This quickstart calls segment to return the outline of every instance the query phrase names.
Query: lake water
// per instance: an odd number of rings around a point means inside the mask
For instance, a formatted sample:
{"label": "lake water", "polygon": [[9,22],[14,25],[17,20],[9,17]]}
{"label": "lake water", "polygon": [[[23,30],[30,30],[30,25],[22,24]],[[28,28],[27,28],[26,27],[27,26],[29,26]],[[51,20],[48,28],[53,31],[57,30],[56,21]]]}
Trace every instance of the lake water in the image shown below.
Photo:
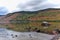
{"label": "lake water", "polygon": [[[51,40],[54,36],[55,35],[50,35],[41,33],[31,32],[18,32],[10,30],[8,30],[5,28],[0,28],[0,40]],[[17,34],[17,38],[16,36]],[[12,34],[13,34],[13,35],[12,36]]]}

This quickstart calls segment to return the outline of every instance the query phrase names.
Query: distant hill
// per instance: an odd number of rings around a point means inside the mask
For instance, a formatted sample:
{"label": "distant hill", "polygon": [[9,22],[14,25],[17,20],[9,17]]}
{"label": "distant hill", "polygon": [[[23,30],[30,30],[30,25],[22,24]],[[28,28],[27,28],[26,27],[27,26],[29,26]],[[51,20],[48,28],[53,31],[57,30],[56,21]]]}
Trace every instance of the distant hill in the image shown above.
{"label": "distant hill", "polygon": [[[1,18],[0,19],[0,24],[3,24],[13,29],[13,30],[22,31],[26,31],[25,27],[26,28],[28,27],[32,27],[33,30],[35,27],[36,27],[41,30],[42,29],[43,31],[43,27],[41,25],[42,21],[45,21],[43,20],[47,21],[52,24],[48,29],[49,31],[54,29],[56,25],[57,27],[57,24],[59,29],[60,27],[59,28],[60,24],[60,9],[50,8],[48,9],[41,10],[35,11],[22,11],[11,13],[8,14]],[[52,27],[54,28],[49,28]]]}
{"label": "distant hill", "polygon": [[59,16],[60,18],[60,9],[56,9],[48,8],[50,9],[40,10],[39,9],[38,14],[27,19],[30,20],[60,20]]}

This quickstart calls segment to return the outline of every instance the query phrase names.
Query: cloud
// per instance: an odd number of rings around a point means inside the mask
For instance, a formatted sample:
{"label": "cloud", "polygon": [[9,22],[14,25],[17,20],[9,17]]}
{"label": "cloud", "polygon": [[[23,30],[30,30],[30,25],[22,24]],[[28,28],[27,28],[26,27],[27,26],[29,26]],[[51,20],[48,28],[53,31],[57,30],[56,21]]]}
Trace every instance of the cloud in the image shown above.
{"label": "cloud", "polygon": [[46,1],[42,0],[33,0],[29,2],[27,2],[28,4],[26,5],[30,6],[34,6],[42,3],[43,2],[47,1],[45,0]]}
{"label": "cloud", "polygon": [[28,2],[25,4],[21,4],[23,5],[19,4],[18,8],[19,6],[20,10],[23,9],[21,10],[28,11],[35,11],[44,9],[49,8],[55,7],[56,5],[51,3],[47,0],[32,0]]}
{"label": "cloud", "polygon": [[[35,11],[33,10],[36,6],[37,8],[37,6],[39,7],[42,6],[43,5],[41,4],[46,2],[46,0],[32,0],[28,1],[28,2],[24,4],[20,4],[17,6],[21,9],[20,10],[28,11],[32,11],[30,10]],[[38,5],[41,5],[39,6]],[[35,8],[35,10],[36,10],[36,9]]]}
{"label": "cloud", "polygon": [[4,7],[0,7],[0,15],[3,15],[7,13],[9,11]]}
{"label": "cloud", "polygon": [[25,10],[23,11],[35,11],[44,9],[49,8],[53,8],[57,6],[56,4],[57,3],[51,0],[31,0],[26,3],[17,5],[19,6],[18,7],[21,11]]}
{"label": "cloud", "polygon": [[[2,7],[5,7],[1,10],[3,11],[0,11],[2,14],[7,14],[6,13],[6,12],[9,13],[19,11],[35,11],[44,9],[49,8],[60,8],[60,0],[0,0],[0,9],[2,5]],[[5,11],[5,13],[3,12]]]}

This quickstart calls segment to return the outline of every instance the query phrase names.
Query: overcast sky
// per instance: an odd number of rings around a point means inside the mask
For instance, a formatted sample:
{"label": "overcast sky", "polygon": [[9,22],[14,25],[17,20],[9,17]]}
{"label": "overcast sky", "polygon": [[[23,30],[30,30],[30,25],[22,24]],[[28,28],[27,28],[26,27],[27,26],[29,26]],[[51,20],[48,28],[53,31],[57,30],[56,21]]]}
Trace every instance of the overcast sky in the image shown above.
{"label": "overcast sky", "polygon": [[35,11],[48,8],[60,8],[60,0],[0,0],[0,15],[1,15],[13,12],[18,11],[24,11],[22,10],[27,11]]}

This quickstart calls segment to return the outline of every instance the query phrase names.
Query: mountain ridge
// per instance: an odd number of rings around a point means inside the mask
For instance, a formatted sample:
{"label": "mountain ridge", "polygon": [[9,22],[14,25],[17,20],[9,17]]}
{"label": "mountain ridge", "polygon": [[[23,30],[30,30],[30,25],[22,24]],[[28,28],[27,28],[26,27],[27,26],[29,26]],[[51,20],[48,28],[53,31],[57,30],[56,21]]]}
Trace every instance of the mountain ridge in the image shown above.
{"label": "mountain ridge", "polygon": [[[30,11],[22,11],[21,12],[19,11],[19,12],[10,13],[6,15],[3,18],[0,19],[0,24],[2,23],[2,24],[7,25],[9,28],[12,28],[13,30],[18,30],[18,31],[21,31],[21,30],[23,31],[27,29],[24,29],[25,27],[32,27],[32,30],[33,28],[37,27],[38,29],[41,29],[42,28],[43,29],[41,25],[41,21],[45,20],[50,21],[51,24],[53,25],[51,27],[53,26],[54,27],[55,25],[59,25],[58,27],[60,26],[59,24],[60,24],[60,23],[58,24],[57,23],[54,23],[54,22],[58,22],[60,20],[60,9],[51,9],[50,7],[49,9],[39,10],[40,11],[30,12]],[[54,29],[48,29],[49,31]],[[28,19],[29,21],[27,21]],[[51,22],[53,22],[52,24]],[[23,20],[21,21],[21,20]],[[12,22],[12,21],[14,21]],[[19,23],[19,22],[21,22]],[[20,20],[20,21],[19,21]],[[41,27],[41,28],[40,28]]]}

